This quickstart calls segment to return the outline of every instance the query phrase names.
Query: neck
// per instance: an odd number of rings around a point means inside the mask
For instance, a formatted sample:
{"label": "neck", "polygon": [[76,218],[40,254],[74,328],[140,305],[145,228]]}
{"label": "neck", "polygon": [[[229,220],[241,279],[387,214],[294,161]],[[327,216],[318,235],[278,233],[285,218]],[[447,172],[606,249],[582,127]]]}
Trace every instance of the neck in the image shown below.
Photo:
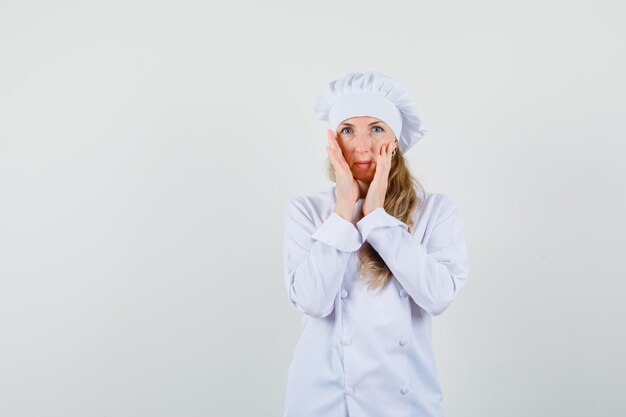
{"label": "neck", "polygon": [[370,183],[369,182],[365,182],[357,179],[357,181],[359,185],[360,194],[359,198],[366,198]]}

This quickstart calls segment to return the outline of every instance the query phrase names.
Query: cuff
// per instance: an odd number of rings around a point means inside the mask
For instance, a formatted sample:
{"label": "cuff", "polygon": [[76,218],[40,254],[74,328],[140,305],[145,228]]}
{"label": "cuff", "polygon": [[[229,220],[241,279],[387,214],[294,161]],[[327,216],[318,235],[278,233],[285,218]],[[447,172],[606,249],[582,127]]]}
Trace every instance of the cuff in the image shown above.
{"label": "cuff", "polygon": [[365,242],[370,233],[375,229],[381,227],[391,227],[400,226],[406,231],[408,231],[408,226],[400,220],[386,212],[383,207],[378,207],[370,212],[370,213],[357,222],[356,226],[361,235],[362,241]]}
{"label": "cuff", "polygon": [[353,252],[357,250],[363,245],[358,231],[352,223],[333,211],[327,219],[311,236],[314,239],[322,242],[344,252]]}

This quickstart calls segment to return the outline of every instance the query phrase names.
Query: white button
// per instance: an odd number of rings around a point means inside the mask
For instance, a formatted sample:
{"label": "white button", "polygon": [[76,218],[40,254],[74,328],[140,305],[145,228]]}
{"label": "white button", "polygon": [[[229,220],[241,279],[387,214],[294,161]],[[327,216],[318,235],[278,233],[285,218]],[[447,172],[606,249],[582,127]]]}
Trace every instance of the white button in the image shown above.
{"label": "white button", "polygon": [[346,336],[342,338],[342,344],[347,346],[348,345],[352,344],[350,343],[352,342],[350,337]]}
{"label": "white button", "polygon": [[403,394],[407,394],[410,390],[408,386],[405,385],[401,387],[401,393]]}
{"label": "white button", "polygon": [[346,298],[348,296],[348,292],[344,289],[342,289],[341,294],[341,298]]}
{"label": "white button", "polygon": [[353,388],[351,386],[347,386],[345,389],[345,394],[349,396],[353,394],[354,392]]}
{"label": "white button", "polygon": [[408,295],[408,293],[403,289],[401,289],[400,294],[401,297],[406,298]]}
{"label": "white button", "polygon": [[408,342],[409,341],[405,338],[401,338],[399,342],[401,346],[405,346]]}

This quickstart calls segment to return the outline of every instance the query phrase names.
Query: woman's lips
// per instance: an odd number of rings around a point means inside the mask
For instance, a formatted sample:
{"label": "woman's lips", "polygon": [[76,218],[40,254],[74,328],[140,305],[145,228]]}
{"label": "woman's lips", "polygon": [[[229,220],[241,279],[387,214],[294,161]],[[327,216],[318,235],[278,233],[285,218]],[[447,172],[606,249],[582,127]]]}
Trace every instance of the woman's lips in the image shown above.
{"label": "woman's lips", "polygon": [[372,163],[370,162],[366,162],[368,163],[355,163],[356,166],[361,169],[365,169],[369,168]]}

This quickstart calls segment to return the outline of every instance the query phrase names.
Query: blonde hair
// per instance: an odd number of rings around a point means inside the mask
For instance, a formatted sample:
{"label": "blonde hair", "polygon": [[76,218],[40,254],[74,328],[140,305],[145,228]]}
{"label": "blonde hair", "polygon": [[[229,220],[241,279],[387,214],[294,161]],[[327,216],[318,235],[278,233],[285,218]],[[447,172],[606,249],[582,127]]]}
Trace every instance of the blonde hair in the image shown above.
{"label": "blonde hair", "polygon": [[[412,232],[414,227],[413,214],[416,208],[421,207],[423,200],[415,190],[419,190],[421,195],[424,196],[424,189],[420,182],[412,175],[407,164],[399,148],[397,148],[396,155],[392,157],[387,189],[383,207],[386,212],[408,225],[408,232]],[[365,279],[370,289],[382,289],[392,277],[392,273],[384,261],[367,240],[359,250],[358,254],[360,262],[358,274],[359,279]],[[336,182],[335,170],[328,159],[328,169],[327,173],[332,182]],[[360,216],[364,216],[361,211]]]}

